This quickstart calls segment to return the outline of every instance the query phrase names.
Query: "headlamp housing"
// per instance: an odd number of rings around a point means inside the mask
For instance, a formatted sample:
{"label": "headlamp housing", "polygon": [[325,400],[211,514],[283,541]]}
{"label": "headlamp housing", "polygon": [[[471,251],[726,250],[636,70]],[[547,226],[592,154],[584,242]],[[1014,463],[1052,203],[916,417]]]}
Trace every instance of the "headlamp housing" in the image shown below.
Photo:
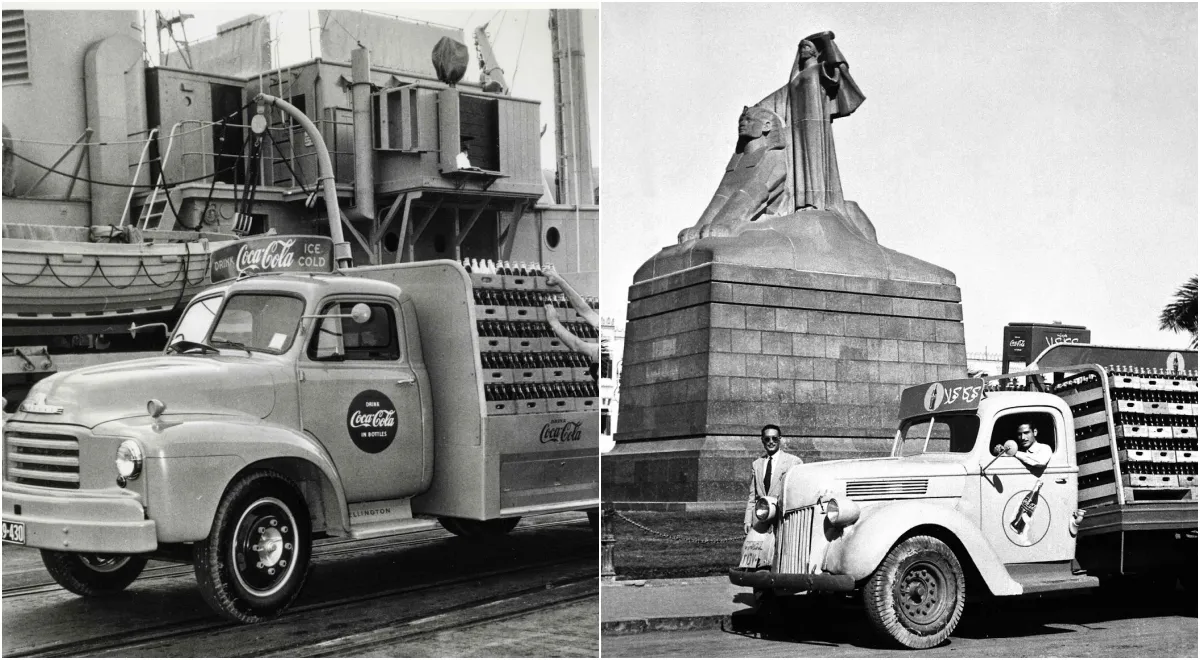
{"label": "headlamp housing", "polygon": [[861,512],[858,504],[847,497],[842,497],[830,499],[826,504],[826,517],[828,522],[832,525],[838,527],[846,527],[856,522],[859,518]]}
{"label": "headlamp housing", "polygon": [[755,519],[761,522],[768,522],[775,519],[777,512],[777,498],[769,496],[758,497],[755,503],[754,512]]}
{"label": "headlamp housing", "polygon": [[127,481],[136,479],[141,475],[144,459],[143,450],[135,440],[125,440],[119,445],[114,459],[117,473],[119,478]]}

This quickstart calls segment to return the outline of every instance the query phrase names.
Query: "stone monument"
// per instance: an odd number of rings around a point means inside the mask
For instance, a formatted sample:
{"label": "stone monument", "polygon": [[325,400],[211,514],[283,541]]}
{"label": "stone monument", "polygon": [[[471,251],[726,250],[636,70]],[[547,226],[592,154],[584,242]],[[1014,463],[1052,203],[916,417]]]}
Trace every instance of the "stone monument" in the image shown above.
{"label": "stone monument", "polygon": [[712,200],[695,225],[680,232],[678,244],[664,248],[637,271],[629,298],[616,447],[603,458],[602,482],[605,499],[617,502],[745,502],[751,460],[760,453],[758,434],[763,423],[782,425],[788,450],[807,461],[886,454],[895,431],[900,391],[928,380],[966,377],[960,290],[951,271],[879,245],[872,223],[855,202],[844,199],[833,139],[833,120],[850,116],[865,99],[830,31],[802,39],[786,84],[740,114],[735,150]]}

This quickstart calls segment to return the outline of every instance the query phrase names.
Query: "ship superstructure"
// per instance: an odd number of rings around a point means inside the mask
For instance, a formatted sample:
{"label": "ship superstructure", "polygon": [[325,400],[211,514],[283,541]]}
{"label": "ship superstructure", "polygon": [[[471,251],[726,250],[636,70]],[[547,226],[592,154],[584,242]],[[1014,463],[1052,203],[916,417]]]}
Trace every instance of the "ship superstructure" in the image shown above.
{"label": "ship superstructure", "polygon": [[[332,158],[334,187],[343,211],[342,226],[356,266],[436,259],[479,259],[552,264],[586,296],[598,292],[598,205],[587,195],[556,199],[544,175],[540,155],[540,101],[487,91],[480,84],[439,80],[431,60],[432,49],[443,37],[465,44],[462,29],[361,12],[319,11],[321,56],[281,67],[271,56],[269,20],[252,15],[223,25],[215,38],[182,46],[158,67],[148,64],[138,11],[50,11],[5,9],[3,261],[4,390],[11,407],[32,382],[54,371],[161,349],[162,332],[129,333],[130,323],[161,320],[171,324],[193,293],[206,284],[212,247],[247,235],[330,234],[313,140],[291,117],[273,107],[259,107],[253,100],[262,92],[292,104],[316,125]],[[560,172],[592,168],[570,154]],[[584,82],[572,73],[575,87],[560,90],[577,99]],[[555,26],[576,10],[551,10]],[[251,130],[254,121],[267,123],[265,132]]]}

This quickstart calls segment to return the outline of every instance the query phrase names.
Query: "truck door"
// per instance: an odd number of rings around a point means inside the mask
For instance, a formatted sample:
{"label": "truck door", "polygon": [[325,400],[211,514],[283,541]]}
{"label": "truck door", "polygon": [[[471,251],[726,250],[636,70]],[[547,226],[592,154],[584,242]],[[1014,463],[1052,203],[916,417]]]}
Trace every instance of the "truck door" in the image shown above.
{"label": "truck door", "polygon": [[[338,471],[349,503],[401,498],[415,494],[420,488],[424,463],[421,395],[425,395],[414,370],[404,342],[402,309],[392,300],[361,297],[349,298],[341,297],[322,302],[319,314],[342,314],[348,317],[317,319],[300,362],[299,387],[303,428],[322,442],[329,452]],[[361,325],[347,316],[356,303],[366,303],[371,309],[371,318]]]}
{"label": "truck door", "polygon": [[1045,469],[1032,469],[1015,457],[1000,457],[981,477],[981,528],[999,557],[1006,564],[1017,563],[1063,561],[1073,558],[1075,544],[1069,530],[1069,521],[1077,506],[1077,467],[1069,460],[1065,426],[1061,416],[1049,408],[1025,408],[1008,411],[994,419],[987,447],[1017,439],[1018,426],[1028,422],[1037,432],[1037,442],[1051,446],[1052,456]]}

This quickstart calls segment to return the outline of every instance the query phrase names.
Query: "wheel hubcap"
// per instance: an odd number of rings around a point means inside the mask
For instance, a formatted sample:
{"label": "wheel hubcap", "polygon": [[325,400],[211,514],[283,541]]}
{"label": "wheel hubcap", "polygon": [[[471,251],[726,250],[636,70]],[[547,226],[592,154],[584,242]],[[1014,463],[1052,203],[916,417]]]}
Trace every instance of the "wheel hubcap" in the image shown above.
{"label": "wheel hubcap", "polygon": [[105,573],[115,572],[124,566],[129,562],[130,557],[126,555],[80,555],[81,561],[90,569],[96,572]]}
{"label": "wheel hubcap", "polygon": [[295,520],[289,507],[276,498],[267,497],[257,500],[246,508],[238,522],[232,541],[231,557],[236,577],[240,585],[251,594],[261,597],[269,596],[277,592],[286,584],[294,569],[299,549],[299,539]]}
{"label": "wheel hubcap", "polygon": [[902,579],[897,583],[896,596],[899,613],[911,623],[919,626],[933,624],[942,614],[947,604],[945,591],[946,579],[940,568],[931,564],[922,562],[913,565],[904,573]]}

